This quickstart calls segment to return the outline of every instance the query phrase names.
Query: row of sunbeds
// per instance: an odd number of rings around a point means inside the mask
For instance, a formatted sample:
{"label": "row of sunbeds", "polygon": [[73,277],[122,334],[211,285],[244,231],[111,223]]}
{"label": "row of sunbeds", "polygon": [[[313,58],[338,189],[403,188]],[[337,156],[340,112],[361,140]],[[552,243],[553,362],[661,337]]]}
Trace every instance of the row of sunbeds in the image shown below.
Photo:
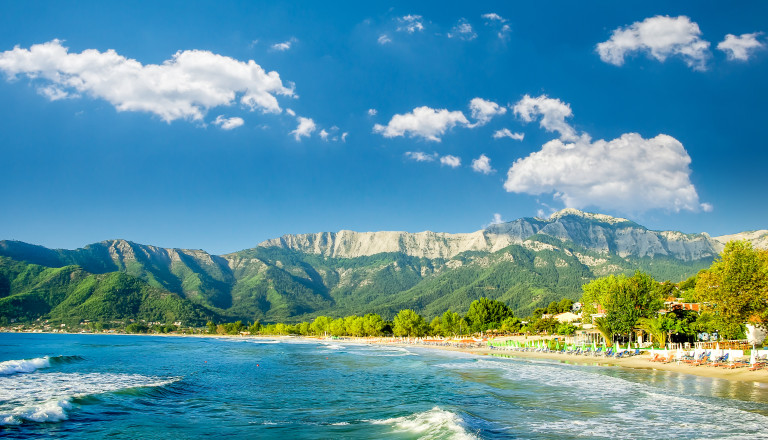
{"label": "row of sunbeds", "polygon": [[530,352],[548,353],[565,354],[579,356],[605,357],[608,358],[620,358],[633,356],[641,354],[639,349],[616,349],[613,347],[607,347],[604,351],[603,347],[598,347],[594,349],[591,347],[565,347],[558,349],[551,349],[548,347],[516,347],[506,346],[500,347],[490,346],[491,349],[498,349],[511,351]]}
{"label": "row of sunbeds", "polygon": [[749,367],[750,372],[768,367],[768,355],[764,355],[756,358],[755,362],[751,364],[750,359],[745,358],[737,359],[729,359],[730,353],[726,353],[720,356],[711,356],[711,352],[703,351],[697,355],[689,354],[684,354],[678,355],[678,353],[671,351],[665,356],[657,352],[650,360],[652,362],[686,364],[692,366],[708,366],[732,369]]}

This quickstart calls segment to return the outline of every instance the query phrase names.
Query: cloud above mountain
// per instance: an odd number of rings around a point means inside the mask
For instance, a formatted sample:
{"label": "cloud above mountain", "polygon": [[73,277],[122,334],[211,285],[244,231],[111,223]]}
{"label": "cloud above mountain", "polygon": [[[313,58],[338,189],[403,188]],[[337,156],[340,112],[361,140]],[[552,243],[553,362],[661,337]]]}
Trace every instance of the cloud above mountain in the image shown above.
{"label": "cloud above mountain", "polygon": [[506,191],[533,195],[550,194],[564,203],[566,207],[579,208],[595,207],[626,212],[639,212],[655,209],[674,211],[709,211],[712,207],[705,203],[700,203],[698,194],[690,179],[690,157],[681,143],[673,137],[663,134],[647,140],[637,133],[626,133],[616,139],[592,141],[587,133],[579,134],[563,120],[572,115],[569,105],[543,96],[534,99],[526,95],[514,108],[526,120],[531,121],[534,114],[544,114],[540,125],[548,131],[558,131],[560,138],[545,143],[540,150],[518,160],[509,168],[504,186]]}
{"label": "cloud above mountain", "polygon": [[71,54],[59,39],[45,43],[33,45],[28,49],[18,47],[0,54],[0,69],[12,78],[25,76],[46,86],[46,96],[53,100],[71,96],[84,95],[106,100],[119,111],[136,111],[153,113],[168,123],[177,119],[202,120],[209,109],[221,106],[229,106],[237,102],[247,109],[270,113],[280,113],[281,109],[276,96],[295,96],[292,88],[284,86],[277,71],[268,72],[252,60],[245,62],[203,50],[180,51],[161,64],[143,64],[136,60],[127,58],[112,50],[103,52],[93,49]]}

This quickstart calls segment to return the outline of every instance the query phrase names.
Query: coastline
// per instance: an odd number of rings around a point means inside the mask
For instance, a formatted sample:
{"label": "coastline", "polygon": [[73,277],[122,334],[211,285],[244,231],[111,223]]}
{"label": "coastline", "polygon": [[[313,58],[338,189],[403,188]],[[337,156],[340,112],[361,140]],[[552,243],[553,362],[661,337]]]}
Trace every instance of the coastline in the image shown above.
{"label": "coastline", "polygon": [[485,347],[466,347],[435,345],[419,343],[407,343],[395,338],[351,338],[327,339],[320,337],[294,336],[229,335],[209,334],[146,334],[100,333],[29,332],[24,334],[111,335],[124,336],[148,336],[196,338],[247,339],[294,340],[319,343],[325,341],[366,345],[377,345],[459,352],[479,356],[494,356],[514,358],[547,360],[576,365],[584,365],[625,368],[637,370],[658,371],[665,371],[702,377],[741,382],[749,382],[762,385],[768,383],[768,367],[750,372],[748,367],[729,369],[704,365],[696,366],[675,362],[668,363],[650,362],[651,354],[643,354],[626,358],[607,358],[557,353],[514,351],[510,351]]}

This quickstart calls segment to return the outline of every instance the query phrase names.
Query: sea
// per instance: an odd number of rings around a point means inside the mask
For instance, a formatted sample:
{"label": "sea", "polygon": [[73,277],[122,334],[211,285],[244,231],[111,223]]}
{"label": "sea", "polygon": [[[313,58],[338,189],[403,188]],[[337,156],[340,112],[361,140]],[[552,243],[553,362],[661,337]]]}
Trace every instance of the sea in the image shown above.
{"label": "sea", "polygon": [[200,439],[204,438],[303,439],[742,439],[768,438],[768,389],[765,384],[728,381],[668,372],[601,366],[587,358],[571,363],[496,356],[481,356],[417,347],[378,346],[340,341],[312,341],[297,339],[167,337],[116,335],[0,334],[0,438],[129,439]]}

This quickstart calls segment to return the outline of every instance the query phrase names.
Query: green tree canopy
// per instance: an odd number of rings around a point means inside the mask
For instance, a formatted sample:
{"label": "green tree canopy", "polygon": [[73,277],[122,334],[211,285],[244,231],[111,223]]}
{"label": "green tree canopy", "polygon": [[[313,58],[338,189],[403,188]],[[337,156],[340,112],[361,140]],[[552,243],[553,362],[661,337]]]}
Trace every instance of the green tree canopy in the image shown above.
{"label": "green tree canopy", "polygon": [[503,302],[483,297],[472,302],[466,317],[470,324],[473,331],[483,331],[492,328],[497,328],[501,327],[501,322],[506,318],[514,316],[512,310]]}
{"label": "green tree canopy", "polygon": [[765,327],[768,322],[768,250],[755,250],[748,241],[734,241],[727,243],[720,257],[712,264],[710,268],[699,273],[695,289],[698,300],[704,303],[706,312],[712,315],[713,324],[727,337],[736,337],[741,331],[744,324],[750,321]]}
{"label": "green tree canopy", "polygon": [[395,336],[404,336],[417,337],[422,336],[426,333],[427,325],[422,316],[410,309],[401,310],[394,318],[393,327],[393,332]]}

